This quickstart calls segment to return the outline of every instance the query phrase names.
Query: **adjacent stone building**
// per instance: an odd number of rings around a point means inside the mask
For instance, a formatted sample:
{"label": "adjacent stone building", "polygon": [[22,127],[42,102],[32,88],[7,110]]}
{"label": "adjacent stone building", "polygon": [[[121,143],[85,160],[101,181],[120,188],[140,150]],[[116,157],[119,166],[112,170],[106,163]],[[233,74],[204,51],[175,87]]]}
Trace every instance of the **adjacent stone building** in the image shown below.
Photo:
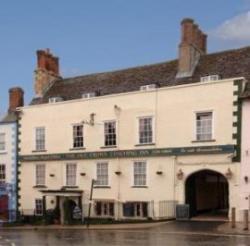
{"label": "adjacent stone building", "polygon": [[88,216],[90,203],[90,217],[120,219],[162,219],[175,217],[175,204],[188,204],[190,217],[205,213],[221,214],[230,218],[230,207],[237,207],[237,218],[240,219],[239,190],[239,178],[241,155],[241,103],[240,96],[250,75],[250,47],[211,54],[207,54],[206,36],[191,19],[184,19],[181,24],[181,39],[178,59],[162,63],[110,72],[94,74],[65,79],[60,77],[58,59],[48,51],[38,51],[38,59],[35,84],[36,96],[29,106],[19,108],[20,116],[20,187],[19,211],[26,216],[42,216],[49,210],[53,213],[55,218],[63,223],[73,218],[78,211],[84,218]]}
{"label": "adjacent stone building", "polygon": [[15,111],[17,107],[23,106],[23,90],[18,87],[9,90],[9,107],[8,112],[4,118],[0,122],[0,220],[5,222],[7,221],[11,222],[16,220],[17,210],[17,191],[16,187],[17,185],[17,151],[18,153],[17,144],[17,116]]}

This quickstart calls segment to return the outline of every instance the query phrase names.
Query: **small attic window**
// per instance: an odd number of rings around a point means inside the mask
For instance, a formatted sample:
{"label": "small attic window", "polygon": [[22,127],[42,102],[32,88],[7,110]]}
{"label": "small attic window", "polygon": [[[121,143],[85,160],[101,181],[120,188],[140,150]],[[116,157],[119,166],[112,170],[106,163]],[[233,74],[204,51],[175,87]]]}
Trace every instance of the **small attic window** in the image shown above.
{"label": "small attic window", "polygon": [[55,103],[63,101],[63,98],[61,97],[50,97],[49,99],[49,103]]}
{"label": "small attic window", "polygon": [[201,82],[205,82],[214,81],[220,80],[220,76],[218,75],[211,75],[207,76],[201,77]]}
{"label": "small attic window", "polygon": [[97,95],[97,93],[95,92],[91,92],[87,93],[83,93],[82,95],[82,98],[86,99],[89,98],[96,97]]}
{"label": "small attic window", "polygon": [[155,84],[150,84],[146,85],[140,86],[140,91],[146,91],[153,90],[157,88],[157,85]]}

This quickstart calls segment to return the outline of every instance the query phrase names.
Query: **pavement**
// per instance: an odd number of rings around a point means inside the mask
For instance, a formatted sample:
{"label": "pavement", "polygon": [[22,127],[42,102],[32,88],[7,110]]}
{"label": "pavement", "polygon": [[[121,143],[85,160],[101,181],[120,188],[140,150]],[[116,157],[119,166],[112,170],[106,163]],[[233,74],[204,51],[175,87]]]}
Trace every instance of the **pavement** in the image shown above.
{"label": "pavement", "polygon": [[248,230],[244,230],[244,228],[243,223],[236,223],[235,228],[232,228],[232,224],[229,222],[221,224],[217,227],[217,231],[220,233],[224,233],[236,235],[249,235],[250,237],[250,224],[249,222],[248,228],[249,228]]}
{"label": "pavement", "polygon": [[[73,245],[76,246],[80,245],[91,246],[108,246],[112,245],[117,246],[164,246],[177,246],[175,245],[185,246],[250,246],[250,235],[239,235],[235,233],[238,231],[231,232],[227,226],[229,224],[222,221],[213,222],[209,221],[187,221],[183,222],[177,221],[170,221],[166,222],[144,223],[136,224],[90,225],[89,231],[85,226],[36,226],[38,227],[25,226],[0,230],[0,245],[3,246],[50,246],[54,246],[58,245],[63,246]],[[221,229],[220,233],[218,229]]]}
{"label": "pavement", "polygon": [[171,221],[165,221],[163,222],[142,223],[131,223],[111,224],[103,224],[89,225],[89,228],[85,225],[34,225],[13,226],[0,227],[0,230],[46,230],[50,229],[59,230],[57,229],[66,230],[74,230],[78,229],[87,230],[121,230],[142,229],[147,229],[156,227],[164,225],[170,222]]}

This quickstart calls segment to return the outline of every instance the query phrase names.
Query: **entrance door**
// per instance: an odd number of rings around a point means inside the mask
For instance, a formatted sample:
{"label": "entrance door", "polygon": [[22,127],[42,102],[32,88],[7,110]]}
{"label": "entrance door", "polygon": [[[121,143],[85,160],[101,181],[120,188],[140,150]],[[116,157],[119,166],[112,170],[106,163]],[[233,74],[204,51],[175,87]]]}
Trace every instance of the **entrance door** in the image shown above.
{"label": "entrance door", "polygon": [[201,214],[206,214],[214,216],[218,215],[219,216],[227,216],[229,204],[228,203],[228,182],[226,178],[218,172],[207,170],[203,170],[193,174],[186,180],[185,193],[186,200],[186,204],[189,204],[190,208],[190,216],[192,217]]}
{"label": "entrance door", "polygon": [[0,197],[0,220],[4,220],[4,221],[8,220],[8,195],[3,195],[1,196]]}

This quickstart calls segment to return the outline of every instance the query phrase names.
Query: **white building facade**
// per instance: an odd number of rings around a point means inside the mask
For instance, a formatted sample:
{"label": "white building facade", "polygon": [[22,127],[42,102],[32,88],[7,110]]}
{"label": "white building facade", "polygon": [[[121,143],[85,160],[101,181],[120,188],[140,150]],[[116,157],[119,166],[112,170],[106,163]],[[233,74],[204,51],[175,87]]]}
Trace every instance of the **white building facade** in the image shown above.
{"label": "white building facade", "polygon": [[165,219],[178,217],[188,218],[202,214],[219,214],[231,219],[231,208],[235,207],[240,220],[239,192],[240,188],[241,136],[241,116],[242,110],[240,96],[244,88],[250,62],[250,48],[211,54],[206,54],[206,36],[191,19],[183,19],[182,24],[182,36],[179,48],[179,59],[164,63],[127,69],[113,72],[95,74],[64,79],[60,77],[58,58],[53,56],[48,50],[37,52],[38,60],[35,75],[35,88],[36,96],[29,106],[19,108],[19,125],[20,153],[19,159],[20,173],[18,186],[19,192],[19,210],[24,216],[37,218],[50,214],[53,221],[64,223],[80,217],[109,218],[117,220],[130,219]]}
{"label": "white building facade", "polygon": [[[236,154],[236,140],[232,135],[237,132],[237,127],[233,126],[233,122],[237,122],[234,114],[237,110],[233,103],[238,100],[234,93],[238,91],[244,81],[240,78],[236,80],[223,80],[211,82],[204,82],[186,85],[113,95],[48,104],[28,106],[21,109],[20,131],[21,141],[20,210],[27,214],[37,211],[39,215],[43,213],[42,209],[54,209],[56,205],[62,207],[61,202],[70,197],[78,206],[83,207],[89,203],[92,179],[96,180],[93,191],[94,208],[91,216],[112,217],[116,219],[133,218],[149,218],[158,219],[170,217],[175,217],[174,203],[183,204],[187,203],[187,182],[188,178],[199,171],[211,183],[196,191],[204,194],[198,196],[200,200],[195,201],[194,214],[204,210],[217,209],[219,201],[222,209],[228,210],[231,206],[238,207],[237,203],[239,162],[235,160]],[[214,193],[210,198],[210,202],[206,200],[206,196],[209,191]],[[215,185],[219,185],[223,190],[217,195]],[[200,177],[196,177],[192,182],[199,182]],[[88,205],[83,213],[86,217]],[[223,103],[220,102],[223,91]],[[220,201],[215,200],[220,196]]]}
{"label": "white building facade", "polygon": [[17,138],[18,134],[17,117],[15,111],[16,107],[23,106],[23,93],[22,89],[17,87],[9,90],[10,99],[8,112],[5,116],[0,122],[0,220],[3,222],[12,222],[16,220],[18,212],[17,209],[17,163],[18,143]]}

